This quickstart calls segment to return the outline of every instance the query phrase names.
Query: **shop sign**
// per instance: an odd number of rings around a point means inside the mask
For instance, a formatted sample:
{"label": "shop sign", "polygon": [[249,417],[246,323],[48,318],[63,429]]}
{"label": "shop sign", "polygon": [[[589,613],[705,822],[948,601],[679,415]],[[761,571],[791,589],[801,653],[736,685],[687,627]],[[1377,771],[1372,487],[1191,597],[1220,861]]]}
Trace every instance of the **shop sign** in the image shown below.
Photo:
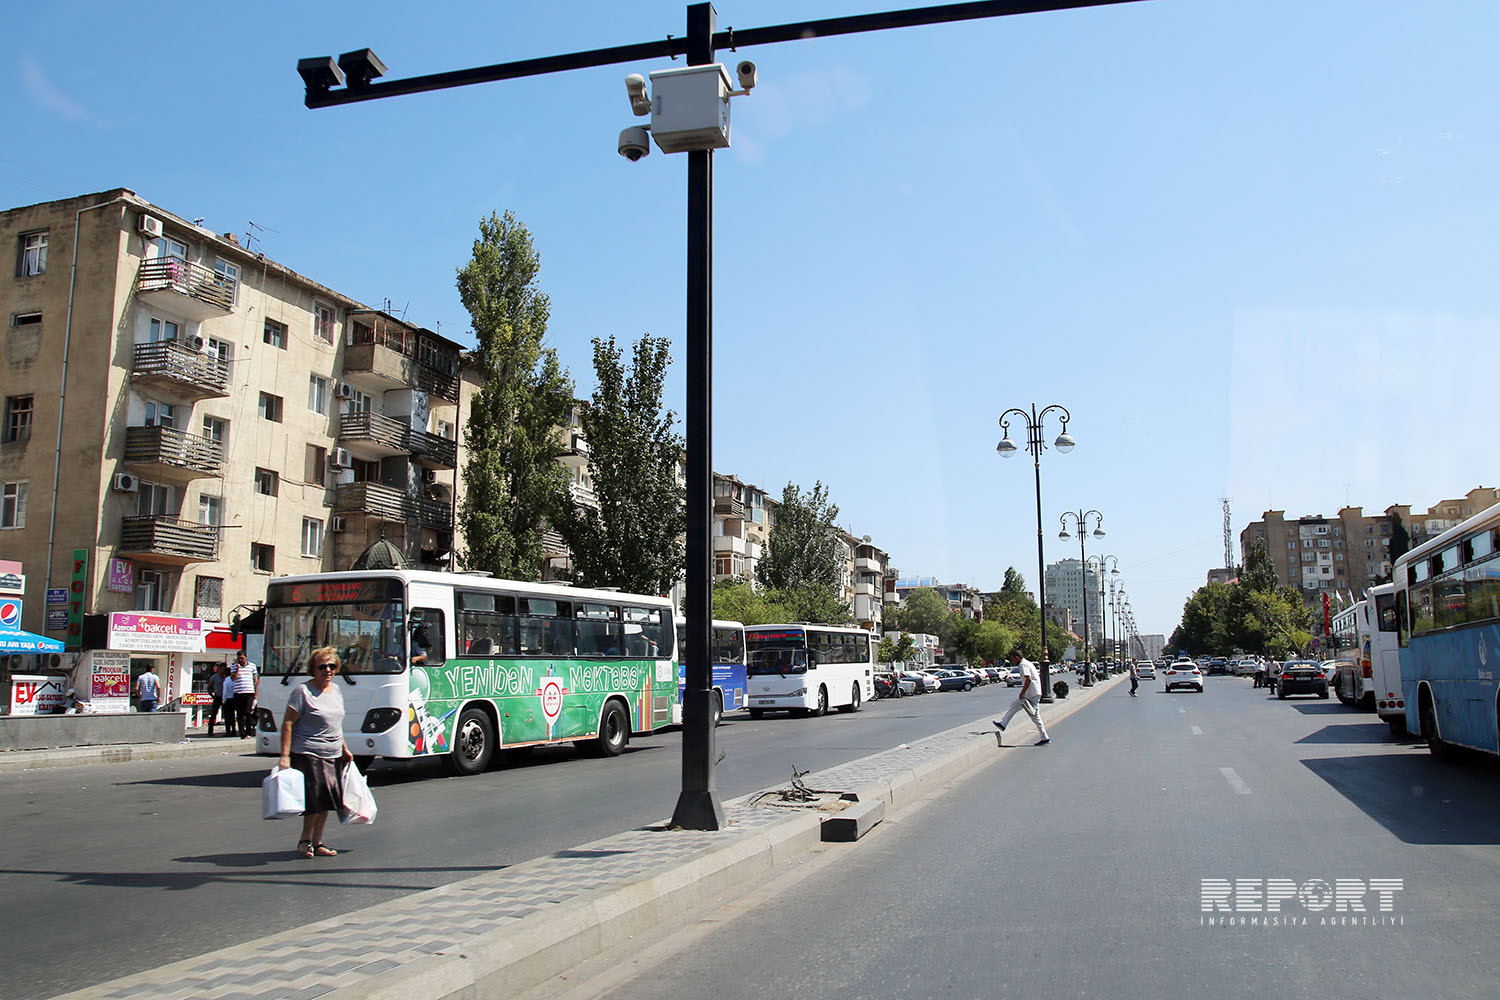
{"label": "shop sign", "polygon": [[84,547],[73,550],[72,569],[67,606],[68,611],[66,647],[70,652],[82,649],[82,630],[88,583],[88,564],[89,550]]}
{"label": "shop sign", "polygon": [[205,652],[203,623],[200,619],[130,612],[114,612],[109,615],[108,649],[143,652]]}
{"label": "shop sign", "polygon": [[132,593],[134,588],[134,567],[127,559],[111,558],[108,563],[106,589],[111,592],[120,593]]}
{"label": "shop sign", "polygon": [[23,594],[25,587],[25,576],[17,572],[0,572],[0,593],[17,594]]}
{"label": "shop sign", "polygon": [[127,712],[130,707],[130,670],[128,653],[111,651],[92,651],[86,655],[91,658],[91,710],[98,713]]}
{"label": "shop sign", "polygon": [[56,676],[14,674],[11,679],[11,716],[21,716],[46,715],[62,709],[66,703],[65,678]]}

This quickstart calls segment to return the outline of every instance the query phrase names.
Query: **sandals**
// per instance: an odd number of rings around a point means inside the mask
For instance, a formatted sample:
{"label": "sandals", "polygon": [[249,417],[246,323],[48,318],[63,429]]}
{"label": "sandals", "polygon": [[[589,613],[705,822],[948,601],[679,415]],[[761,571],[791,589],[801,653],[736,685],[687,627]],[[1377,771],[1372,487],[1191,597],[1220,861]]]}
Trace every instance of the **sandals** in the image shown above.
{"label": "sandals", "polygon": [[315,844],[309,840],[299,840],[297,846],[297,853],[303,858],[324,857],[333,857],[338,855],[338,851],[320,842]]}
{"label": "sandals", "polygon": [[300,840],[297,844],[297,852],[301,857],[308,858],[312,858],[316,855],[313,843],[309,840]]}
{"label": "sandals", "polygon": [[313,848],[313,853],[319,857],[330,857],[337,856],[338,852],[322,843],[317,843]]}

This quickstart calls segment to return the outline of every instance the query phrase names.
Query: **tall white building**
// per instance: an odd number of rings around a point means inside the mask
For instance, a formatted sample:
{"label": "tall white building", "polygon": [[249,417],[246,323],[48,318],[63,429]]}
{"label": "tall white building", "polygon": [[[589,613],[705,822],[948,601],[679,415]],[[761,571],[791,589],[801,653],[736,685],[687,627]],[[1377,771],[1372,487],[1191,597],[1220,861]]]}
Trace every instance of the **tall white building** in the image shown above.
{"label": "tall white building", "polygon": [[1081,634],[1084,617],[1085,586],[1087,590],[1087,618],[1090,643],[1097,645],[1103,634],[1105,591],[1103,577],[1091,568],[1081,570],[1080,560],[1064,559],[1046,566],[1045,585],[1047,597],[1051,605],[1071,611],[1075,622],[1073,632]]}

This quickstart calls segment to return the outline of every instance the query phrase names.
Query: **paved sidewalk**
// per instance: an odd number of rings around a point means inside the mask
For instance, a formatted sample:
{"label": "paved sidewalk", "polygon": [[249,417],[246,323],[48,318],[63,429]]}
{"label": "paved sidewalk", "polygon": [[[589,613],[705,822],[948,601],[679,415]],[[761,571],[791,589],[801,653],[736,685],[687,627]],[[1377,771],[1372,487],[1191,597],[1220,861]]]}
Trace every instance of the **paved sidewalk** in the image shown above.
{"label": "paved sidewalk", "polygon": [[[670,830],[664,822],[352,913],[68,994],[68,1000],[188,1000],[310,1000],[315,997],[353,1000],[506,997],[533,986],[724,889],[763,876],[783,862],[821,842],[820,825],[829,808],[787,808],[772,789],[725,802],[726,828],[716,832]],[[1034,743],[1011,726],[1006,751],[998,751],[989,717],[802,778],[806,787],[896,805],[921,796],[924,783],[941,782],[1004,757],[1013,745]],[[1112,687],[1115,677],[1042,708],[1050,728]]]}
{"label": "paved sidewalk", "polygon": [[37,769],[224,754],[243,755],[253,752],[254,740],[215,736],[211,738],[203,734],[190,731],[184,740],[176,743],[139,743],[8,751],[0,752],[0,773]]}

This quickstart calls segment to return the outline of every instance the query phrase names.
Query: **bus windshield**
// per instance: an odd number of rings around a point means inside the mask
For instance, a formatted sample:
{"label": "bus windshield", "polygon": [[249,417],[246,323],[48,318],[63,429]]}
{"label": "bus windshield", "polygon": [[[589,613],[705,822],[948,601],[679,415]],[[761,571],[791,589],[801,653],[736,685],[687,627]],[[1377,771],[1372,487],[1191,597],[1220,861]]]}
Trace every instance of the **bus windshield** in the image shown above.
{"label": "bus windshield", "polygon": [[788,674],[805,673],[807,669],[807,653],[805,649],[787,648],[764,648],[751,650],[748,655],[747,664],[747,673],[752,676],[770,674]]}
{"label": "bus windshield", "polygon": [[265,622],[265,647],[263,673],[268,676],[303,673],[309,652],[324,645],[338,648],[345,673],[401,673],[406,658],[403,625],[403,607],[400,601],[349,604],[325,604],[267,608]]}

